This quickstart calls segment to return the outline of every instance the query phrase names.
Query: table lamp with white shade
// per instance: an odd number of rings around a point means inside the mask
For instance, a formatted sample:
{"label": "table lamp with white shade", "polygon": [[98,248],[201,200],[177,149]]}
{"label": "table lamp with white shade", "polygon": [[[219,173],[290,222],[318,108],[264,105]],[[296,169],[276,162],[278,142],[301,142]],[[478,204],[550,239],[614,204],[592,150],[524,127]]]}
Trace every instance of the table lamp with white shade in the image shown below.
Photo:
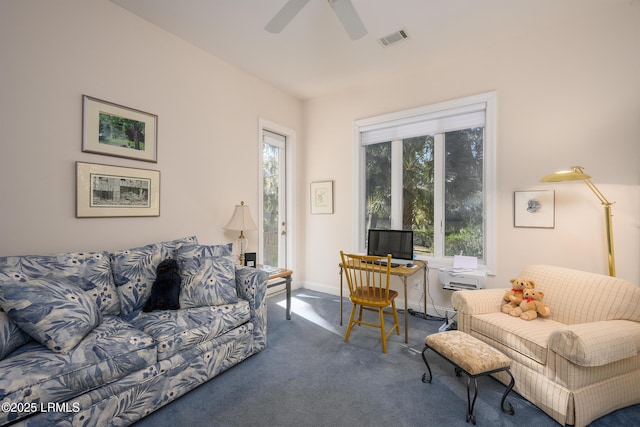
{"label": "table lamp with white shade", "polygon": [[243,200],[240,205],[236,205],[232,216],[230,220],[223,229],[228,230],[240,231],[238,242],[240,250],[239,260],[241,265],[244,265],[244,255],[248,246],[248,240],[244,234],[244,231],[250,231],[257,230],[258,228],[253,220],[250,211],[248,204],[246,206]]}

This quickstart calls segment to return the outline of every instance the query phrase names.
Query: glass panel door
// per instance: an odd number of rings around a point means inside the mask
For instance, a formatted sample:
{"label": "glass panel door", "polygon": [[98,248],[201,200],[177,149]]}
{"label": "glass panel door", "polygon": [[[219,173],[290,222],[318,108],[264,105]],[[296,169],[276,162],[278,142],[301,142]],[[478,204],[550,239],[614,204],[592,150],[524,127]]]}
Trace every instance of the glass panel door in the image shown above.
{"label": "glass panel door", "polygon": [[286,140],[284,136],[264,130],[263,135],[263,157],[262,162],[263,168],[262,215],[263,231],[262,264],[282,268],[286,267],[286,197],[286,173],[285,160]]}

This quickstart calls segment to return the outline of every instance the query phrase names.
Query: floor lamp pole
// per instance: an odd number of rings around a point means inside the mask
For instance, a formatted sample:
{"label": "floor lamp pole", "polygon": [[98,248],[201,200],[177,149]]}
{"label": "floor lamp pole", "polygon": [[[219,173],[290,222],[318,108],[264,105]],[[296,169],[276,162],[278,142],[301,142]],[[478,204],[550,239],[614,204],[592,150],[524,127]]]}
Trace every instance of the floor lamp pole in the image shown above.
{"label": "floor lamp pole", "polygon": [[611,208],[613,203],[609,202],[593,183],[588,178],[583,180],[599,199],[604,207],[605,211],[605,221],[608,251],[608,260],[609,276],[616,276],[615,267],[614,246],[613,239],[612,216],[612,212]]}
{"label": "floor lamp pole", "polygon": [[609,276],[616,276],[615,268],[614,247],[613,240],[612,217],[611,204],[609,203],[604,205],[605,213],[606,231],[607,235],[608,251],[608,260]]}
{"label": "floor lamp pole", "polygon": [[541,179],[541,182],[551,182],[574,181],[580,180],[584,181],[587,185],[599,199],[605,210],[605,220],[608,255],[608,267],[610,276],[616,276],[615,266],[612,220],[612,212],[611,208],[613,203],[609,202],[599,190],[592,182],[589,175],[585,174],[582,166],[572,166],[570,170],[557,172],[546,176]]}

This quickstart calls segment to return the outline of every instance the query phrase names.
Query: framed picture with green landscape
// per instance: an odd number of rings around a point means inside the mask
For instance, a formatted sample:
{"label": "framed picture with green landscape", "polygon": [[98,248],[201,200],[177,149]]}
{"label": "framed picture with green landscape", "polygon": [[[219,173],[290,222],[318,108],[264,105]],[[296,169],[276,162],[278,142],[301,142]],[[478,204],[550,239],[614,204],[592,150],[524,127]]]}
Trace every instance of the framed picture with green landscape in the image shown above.
{"label": "framed picture with green landscape", "polygon": [[158,120],[157,116],[152,114],[83,95],[83,134],[82,151],[87,152],[134,159],[151,162],[157,162],[157,126]]}

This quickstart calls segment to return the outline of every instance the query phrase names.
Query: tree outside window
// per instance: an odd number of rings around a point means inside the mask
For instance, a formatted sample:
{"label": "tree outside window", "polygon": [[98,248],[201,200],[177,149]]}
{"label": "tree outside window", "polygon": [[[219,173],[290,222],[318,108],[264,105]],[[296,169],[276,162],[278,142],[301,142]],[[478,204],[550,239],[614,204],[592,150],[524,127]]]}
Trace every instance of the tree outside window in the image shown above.
{"label": "tree outside window", "polygon": [[366,251],[368,230],[372,228],[414,230],[414,254],[438,267],[450,265],[454,255],[475,256],[486,271],[495,271],[496,235],[495,171],[496,149],[496,92],[486,93],[358,120],[354,123],[358,133],[355,165],[358,177],[356,203],[355,236],[358,251]]}
{"label": "tree outside window", "polygon": [[[482,258],[484,245],[483,226],[483,127],[478,127],[445,133],[440,135],[427,135],[368,145],[365,147],[366,167],[366,230],[370,228],[392,228],[392,204],[402,202],[402,228],[414,230],[414,253],[431,256],[436,255],[435,242],[441,234],[444,240],[444,252],[438,255],[447,257],[460,254]],[[402,195],[394,194],[391,183],[394,172],[402,180]],[[442,152],[444,167],[440,176],[435,173],[435,152]],[[444,205],[436,206],[434,199],[438,188],[444,189]],[[401,159],[393,159],[392,154],[392,144],[402,144]],[[437,217],[442,217],[442,227],[435,222]],[[437,142],[443,145],[440,150],[435,150]],[[401,167],[400,171],[393,170]]]}

